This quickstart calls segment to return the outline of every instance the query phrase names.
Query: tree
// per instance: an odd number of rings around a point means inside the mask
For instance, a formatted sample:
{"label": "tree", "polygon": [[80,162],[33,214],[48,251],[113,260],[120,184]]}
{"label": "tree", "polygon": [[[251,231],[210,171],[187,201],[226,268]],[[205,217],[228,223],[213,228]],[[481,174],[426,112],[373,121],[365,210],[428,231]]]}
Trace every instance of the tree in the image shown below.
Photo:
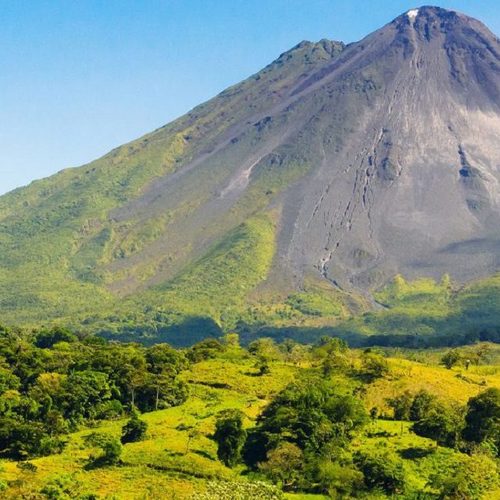
{"label": "tree", "polygon": [[466,440],[479,443],[489,440],[500,450],[500,390],[496,388],[489,388],[478,395],[469,399],[465,419],[465,427],[463,431],[463,436]]}
{"label": "tree", "polygon": [[270,338],[263,337],[253,341],[249,344],[248,349],[249,352],[254,355],[261,360],[268,362],[277,360],[281,358],[282,354],[279,349],[274,340]]}
{"label": "tree", "polygon": [[216,426],[214,438],[218,445],[217,454],[219,459],[228,467],[232,467],[238,463],[241,457],[241,453],[246,437],[246,432],[243,426],[243,414],[238,410],[226,410],[220,414],[216,422]]}
{"label": "tree", "polygon": [[35,340],[35,345],[40,348],[49,348],[53,347],[56,343],[63,342],[74,342],[78,339],[72,332],[67,329],[60,327],[54,327],[49,330],[42,330],[36,335]]}
{"label": "tree", "polygon": [[136,442],[145,439],[147,431],[147,423],[144,421],[139,419],[138,413],[134,412],[132,416],[128,422],[123,426],[122,430],[121,439],[121,443],[124,444],[132,442]]}
{"label": "tree", "polygon": [[163,343],[164,344],[157,344],[147,349],[145,356],[149,371],[154,374],[164,374],[169,373],[173,375],[177,375],[183,370],[187,368],[189,364],[184,354],[176,350],[167,344]]}
{"label": "tree", "polygon": [[146,374],[142,385],[138,387],[135,403],[141,411],[148,411],[157,410],[161,408],[168,408],[179,405],[187,400],[189,393],[189,386],[184,382],[171,373],[166,372],[158,374]]}
{"label": "tree", "polygon": [[293,443],[283,442],[274,449],[268,452],[266,461],[259,464],[259,469],[267,475],[273,482],[282,484],[284,490],[292,490],[299,479],[303,469],[304,459],[301,449]]}
{"label": "tree", "polygon": [[63,450],[65,443],[62,439],[56,437],[54,438],[48,435],[45,430],[43,424],[36,422],[30,422],[28,423],[10,418],[0,419],[0,455],[6,457],[16,459],[24,459],[32,457],[49,455],[53,453],[59,453]]}
{"label": "tree", "polygon": [[92,454],[89,457],[86,467],[90,469],[105,466],[115,465],[119,463],[122,451],[122,445],[118,439],[106,434],[92,433],[89,435],[85,436],[84,441],[87,446],[92,446],[101,449],[101,453],[97,456]]}
{"label": "tree", "polygon": [[193,363],[197,363],[208,359],[215,358],[216,356],[224,351],[224,346],[216,339],[205,339],[192,346],[190,350],[186,354],[187,358]]}
{"label": "tree", "polygon": [[436,403],[436,398],[431,394],[425,390],[421,390],[414,396],[413,401],[410,408],[409,415],[410,420],[415,422],[424,419],[429,413],[433,407]]}
{"label": "tree", "polygon": [[239,334],[235,333],[228,333],[223,337],[223,341],[226,346],[234,348],[239,348],[240,346],[240,339]]}
{"label": "tree", "polygon": [[258,375],[263,376],[268,374],[272,371],[267,360],[265,357],[259,357],[259,358],[255,366],[258,370]]}
{"label": "tree", "polygon": [[394,420],[408,420],[410,416],[410,412],[413,400],[412,396],[407,390],[403,393],[393,398],[389,398],[387,401],[388,405],[394,410]]}
{"label": "tree", "polygon": [[462,416],[458,410],[441,406],[439,407],[436,406],[422,419],[414,424],[412,430],[418,435],[435,440],[438,444],[446,446],[453,447],[457,445],[463,425],[463,421]]}
{"label": "tree", "polygon": [[401,493],[404,488],[405,482],[405,478],[403,466],[400,459],[392,453],[386,451],[384,452],[358,452],[354,457],[354,461],[363,474],[366,487],[371,490],[379,488],[384,490],[387,494],[394,494]]}
{"label": "tree", "polygon": [[60,394],[62,398],[60,405],[63,410],[64,416],[74,423],[87,418],[94,418],[96,415],[96,406],[105,401],[111,399],[111,390],[107,375],[103,373],[89,370],[70,373],[63,381],[61,386],[64,392]]}
{"label": "tree", "polygon": [[319,454],[324,447],[333,440],[344,442],[350,439],[351,433],[363,425],[367,420],[367,414],[361,402],[350,394],[324,380],[314,380],[291,384],[281,391],[265,409],[259,417],[257,423],[257,428],[252,431],[245,446],[245,461],[249,466],[254,467],[257,461],[263,461],[262,455],[277,447],[280,442],[286,441],[294,444],[304,451]]}
{"label": "tree", "polygon": [[458,364],[461,359],[461,355],[459,351],[455,349],[452,349],[444,354],[441,359],[441,364],[442,364],[448,369],[450,369],[457,364]]}
{"label": "tree", "polygon": [[498,471],[496,463],[489,457],[482,455],[475,455],[471,456],[463,455],[448,467],[438,470],[430,477],[429,484],[439,492],[439,499],[448,499],[473,500],[481,498],[493,498],[493,496],[487,496],[486,493],[494,489],[497,484]]}
{"label": "tree", "polygon": [[354,498],[356,493],[363,489],[363,474],[355,468],[351,462],[339,461],[333,461],[326,459],[320,458],[315,465],[314,470],[314,484],[317,484],[321,492],[330,496],[328,497],[341,499],[348,498]]}
{"label": "tree", "polygon": [[326,354],[325,358],[323,359],[322,366],[322,372],[325,377],[331,376],[336,373],[345,373],[349,368],[349,358],[342,352],[334,351]]}
{"label": "tree", "polygon": [[363,353],[361,360],[362,362],[362,368],[361,375],[370,382],[378,378],[385,376],[389,371],[389,367],[386,359],[381,355],[377,353],[370,350],[368,350]]}

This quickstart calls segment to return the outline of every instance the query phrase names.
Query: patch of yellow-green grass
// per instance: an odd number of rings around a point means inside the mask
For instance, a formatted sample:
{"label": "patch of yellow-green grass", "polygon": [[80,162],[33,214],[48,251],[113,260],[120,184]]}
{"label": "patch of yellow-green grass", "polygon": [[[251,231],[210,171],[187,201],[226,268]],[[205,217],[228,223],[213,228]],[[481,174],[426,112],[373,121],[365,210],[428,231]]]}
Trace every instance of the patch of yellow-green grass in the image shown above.
{"label": "patch of yellow-green grass", "polygon": [[296,367],[280,363],[273,363],[270,367],[270,373],[259,377],[254,359],[242,359],[234,363],[219,359],[200,362],[193,366],[191,370],[182,374],[189,382],[210,387],[225,386],[225,388],[240,395],[244,394],[249,398],[267,400],[292,381],[297,371]]}
{"label": "patch of yellow-green grass", "polygon": [[428,391],[444,401],[465,404],[469,398],[474,396],[490,387],[500,387],[500,374],[496,369],[488,370],[486,366],[472,367],[467,371],[462,367],[450,369],[437,366],[431,366],[402,359],[389,358],[390,374],[367,386],[366,401],[368,406],[388,410],[386,400],[407,391],[415,393],[423,389]]}
{"label": "patch of yellow-green grass", "polygon": [[[269,398],[292,380],[296,369],[283,364],[272,364],[270,375],[257,376],[252,360],[235,356],[235,360],[221,359],[209,360],[197,364],[182,376],[190,383],[191,394],[187,402],[180,406],[140,415],[148,425],[147,440],[123,445],[122,465],[85,471],[85,465],[90,455],[99,451],[86,446],[83,438],[92,432],[104,433],[119,438],[126,419],[105,422],[94,428],[87,428],[68,436],[68,444],[61,454],[35,459],[31,461],[37,468],[36,472],[24,472],[17,467],[15,462],[4,461],[0,478],[8,481],[19,480],[27,481],[35,492],[50,480],[62,474],[71,474],[79,484],[80,490],[97,494],[101,497],[123,499],[190,498],[195,491],[203,491],[206,481],[212,479],[236,480],[239,469],[230,470],[217,460],[216,445],[210,437],[214,431],[217,414],[224,409],[237,408],[243,411],[248,418],[246,425],[250,426],[267,401],[261,397]],[[20,492],[14,488],[9,488],[9,495]]]}
{"label": "patch of yellow-green grass", "polygon": [[146,292],[144,299],[150,297],[154,301],[160,291],[161,301],[170,308],[191,314],[206,314],[220,321],[228,321],[232,314],[243,309],[246,297],[257,285],[265,279],[270,268],[275,250],[275,225],[267,215],[259,215],[248,220],[237,228],[196,263],[181,273],[177,278],[154,291]]}

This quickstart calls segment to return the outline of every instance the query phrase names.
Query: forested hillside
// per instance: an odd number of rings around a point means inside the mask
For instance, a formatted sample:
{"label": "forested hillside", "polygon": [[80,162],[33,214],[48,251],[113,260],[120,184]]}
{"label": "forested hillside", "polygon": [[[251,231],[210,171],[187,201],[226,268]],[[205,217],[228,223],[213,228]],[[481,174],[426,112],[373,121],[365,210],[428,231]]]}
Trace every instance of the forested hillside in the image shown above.
{"label": "forested hillside", "polygon": [[498,451],[500,444],[500,352],[497,345],[482,343],[459,349],[412,351],[351,350],[340,339],[324,338],[309,346],[287,341],[280,344],[264,338],[252,342],[247,349],[240,347],[237,334],[229,334],[219,340],[209,338],[181,351],[162,343],[148,348],[135,344],[118,344],[56,328],[30,332],[3,328],[0,338],[0,488],[5,499],[112,499],[166,498],[210,500],[241,499],[422,498],[492,499],[498,495]]}

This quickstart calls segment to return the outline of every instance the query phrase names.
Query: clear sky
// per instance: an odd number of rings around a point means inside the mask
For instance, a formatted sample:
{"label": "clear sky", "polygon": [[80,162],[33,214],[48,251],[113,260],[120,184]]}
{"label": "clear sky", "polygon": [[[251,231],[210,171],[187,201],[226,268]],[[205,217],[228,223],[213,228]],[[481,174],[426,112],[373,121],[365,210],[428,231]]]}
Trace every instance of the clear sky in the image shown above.
{"label": "clear sky", "polygon": [[[231,85],[254,73],[300,41],[328,38],[352,43],[411,8],[420,6],[413,1],[394,0],[46,0],[0,0],[0,193],[71,166],[77,166],[93,160],[115,147],[163,125]],[[438,5],[467,13],[484,21],[496,34],[500,36],[500,0],[441,0]]]}

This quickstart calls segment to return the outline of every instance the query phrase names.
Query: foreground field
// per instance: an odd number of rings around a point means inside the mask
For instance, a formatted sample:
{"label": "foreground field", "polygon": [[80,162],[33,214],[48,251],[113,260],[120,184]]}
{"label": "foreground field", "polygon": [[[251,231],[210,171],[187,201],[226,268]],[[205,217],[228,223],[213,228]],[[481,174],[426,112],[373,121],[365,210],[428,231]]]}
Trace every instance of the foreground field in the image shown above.
{"label": "foreground field", "polygon": [[[216,442],[212,439],[217,417],[222,410],[237,409],[245,414],[245,428],[253,427],[258,416],[274,397],[290,383],[316,370],[314,361],[307,356],[294,362],[283,360],[270,360],[268,373],[261,374],[256,366],[256,358],[238,347],[231,347],[217,357],[193,364],[180,375],[189,386],[190,395],[187,401],[179,406],[143,414],[141,418],[149,425],[146,440],[124,445],[119,465],[91,469],[85,466],[89,456],[97,450],[85,443],[84,437],[95,431],[119,438],[126,419],[104,421],[69,435],[67,445],[62,453],[23,462],[3,460],[0,477],[5,487],[2,498],[88,498],[125,499],[260,498],[245,490],[237,496],[238,484],[266,480],[261,475],[245,474],[243,464],[229,469],[218,460]],[[423,388],[451,404],[463,404],[486,388],[500,387],[500,367],[496,365],[471,366],[467,371],[463,366],[449,369],[433,364],[411,361],[400,356],[387,358],[389,371],[375,380],[357,385],[367,410],[377,406],[379,418],[374,418],[352,439],[351,452],[370,452],[382,449],[397,457],[402,465],[410,489],[428,495],[420,498],[439,498],[431,477],[438,471],[451,466],[458,460],[478,460],[447,447],[438,446],[434,440],[418,436],[412,432],[410,422],[394,420],[387,401],[407,390],[414,394]],[[326,496],[287,493],[287,498],[319,500]],[[500,491],[493,486],[482,498],[500,498]],[[352,352],[350,362],[354,367],[360,363],[360,353]],[[387,498],[381,491],[370,493],[367,498]],[[276,498],[281,498],[282,492],[273,489]]]}

